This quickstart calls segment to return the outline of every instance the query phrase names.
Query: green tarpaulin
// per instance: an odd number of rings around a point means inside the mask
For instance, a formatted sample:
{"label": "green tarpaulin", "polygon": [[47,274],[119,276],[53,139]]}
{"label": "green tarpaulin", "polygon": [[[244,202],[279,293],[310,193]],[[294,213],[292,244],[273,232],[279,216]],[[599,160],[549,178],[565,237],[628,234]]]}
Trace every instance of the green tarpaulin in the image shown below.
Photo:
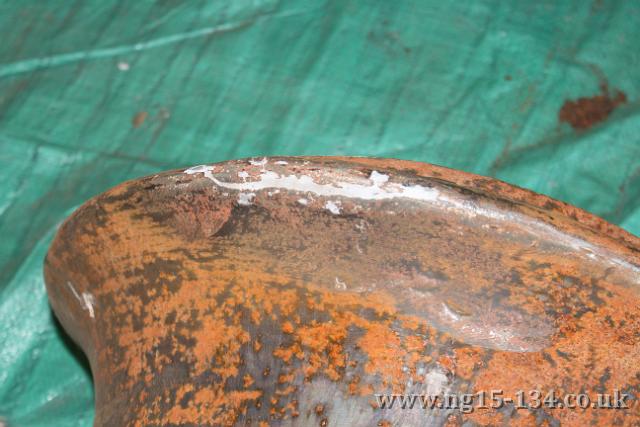
{"label": "green tarpaulin", "polygon": [[553,196],[596,213],[636,234],[640,233],[640,48],[640,3],[622,0],[501,2],[497,1],[329,1],[249,0],[202,1],[0,1],[0,371],[0,417],[10,426],[90,426],[93,418],[91,379],[83,359],[53,320],[42,283],[42,259],[58,224],[86,199],[126,179],[175,168],[248,156],[317,154],[382,156],[424,161],[491,176]]}

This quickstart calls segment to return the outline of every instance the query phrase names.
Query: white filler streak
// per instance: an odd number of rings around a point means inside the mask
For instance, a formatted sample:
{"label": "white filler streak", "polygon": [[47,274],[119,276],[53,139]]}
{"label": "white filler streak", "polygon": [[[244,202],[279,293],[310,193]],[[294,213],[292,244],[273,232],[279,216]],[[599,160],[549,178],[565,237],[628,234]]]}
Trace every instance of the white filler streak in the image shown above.
{"label": "white filler streak", "polygon": [[430,202],[438,200],[439,190],[416,185],[412,186],[405,186],[388,182],[382,177],[388,177],[374,171],[371,176],[372,185],[364,185],[346,182],[342,182],[337,185],[316,183],[312,177],[304,175],[300,176],[292,175],[283,176],[271,171],[261,172],[259,180],[255,181],[237,183],[220,181],[212,173],[214,167],[201,165],[186,169],[183,173],[190,174],[202,173],[220,187],[243,192],[254,192],[262,190],[275,188],[303,192],[309,192],[319,196],[332,197],[358,198],[365,200],[384,200],[398,198],[406,198]]}

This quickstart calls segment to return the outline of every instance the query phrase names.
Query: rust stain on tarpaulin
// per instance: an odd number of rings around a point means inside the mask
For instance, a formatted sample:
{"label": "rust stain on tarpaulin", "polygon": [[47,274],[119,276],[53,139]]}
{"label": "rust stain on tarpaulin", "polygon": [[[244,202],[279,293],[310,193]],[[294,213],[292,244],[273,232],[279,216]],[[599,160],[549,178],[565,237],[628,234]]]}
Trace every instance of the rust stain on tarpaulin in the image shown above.
{"label": "rust stain on tarpaulin", "polygon": [[501,388],[512,399],[519,389],[537,388],[572,393],[639,388],[640,300],[638,289],[638,239],[586,212],[498,181],[430,165],[391,160],[328,158],[280,158],[231,162],[166,173],[125,183],[83,205],[61,228],[46,258],[45,276],[51,304],[62,324],[88,355],[96,383],[96,425],[156,426],[165,425],[461,425],[465,423],[529,425],[543,418],[570,426],[639,424],[638,411],[486,410],[467,415],[455,410],[383,410],[376,407],[374,393],[476,392]]}
{"label": "rust stain on tarpaulin", "polygon": [[577,130],[585,130],[590,128],[594,125],[607,119],[612,112],[620,105],[626,103],[627,99],[626,94],[616,89],[612,95],[609,91],[608,85],[603,83],[600,87],[602,93],[589,97],[582,97],[575,100],[566,100],[562,106],[558,113],[558,121],[567,123]]}
{"label": "rust stain on tarpaulin", "polygon": [[140,127],[146,120],[149,114],[145,111],[140,111],[133,116],[132,121],[132,125],[135,129],[136,128]]}

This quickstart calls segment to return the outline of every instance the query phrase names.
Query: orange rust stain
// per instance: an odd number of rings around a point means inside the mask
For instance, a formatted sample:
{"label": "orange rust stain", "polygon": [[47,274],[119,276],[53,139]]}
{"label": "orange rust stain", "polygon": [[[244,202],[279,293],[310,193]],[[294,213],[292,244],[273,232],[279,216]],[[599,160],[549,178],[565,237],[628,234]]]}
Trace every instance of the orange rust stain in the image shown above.
{"label": "orange rust stain", "polygon": [[449,415],[444,425],[444,427],[452,427],[459,426],[460,424],[456,416],[454,415]]}
{"label": "orange rust stain", "polygon": [[535,414],[529,411],[518,411],[517,416],[510,419],[510,426],[517,427],[527,427],[531,426],[536,425],[536,418]]}
{"label": "orange rust stain", "polygon": [[299,416],[298,405],[298,404],[297,400],[292,400],[291,402],[287,403],[283,409],[284,409],[284,411],[289,413],[292,418],[295,418]]}
{"label": "orange rust stain", "polygon": [[465,420],[469,420],[477,424],[477,425],[485,427],[499,425],[503,422],[503,415],[499,413],[496,409],[492,408],[475,408],[473,412],[469,414],[465,414]]}
{"label": "orange rust stain", "polygon": [[558,113],[558,117],[559,121],[567,123],[577,130],[585,130],[600,122],[606,120],[609,116],[618,106],[627,102],[627,98],[625,93],[617,90],[613,96],[610,94],[606,85],[601,85],[601,94],[590,97],[582,97],[575,100],[569,100],[565,101]]}
{"label": "orange rust stain", "polygon": [[[194,350],[194,355],[196,359],[196,373],[204,372],[205,370],[209,369],[221,375],[224,380],[238,375],[239,351],[241,345],[248,342],[250,338],[248,332],[241,328],[236,326],[228,326],[223,319],[217,319],[207,316],[203,316],[202,321],[202,328],[193,333],[196,343]],[[212,365],[212,361],[217,362]]]}
{"label": "orange rust stain", "polygon": [[186,408],[176,404],[169,409],[162,417],[162,424],[182,424],[192,422],[202,423],[203,424],[212,422],[218,425],[231,425],[237,420],[238,416],[244,412],[247,402],[255,400],[261,396],[262,392],[257,390],[251,391],[233,391],[222,394],[220,392],[210,388],[204,388],[196,391],[193,398]]}
{"label": "orange rust stain", "polygon": [[292,334],[294,331],[294,327],[292,323],[288,321],[285,321],[282,326],[282,331],[286,334]]}
{"label": "orange rust stain", "polygon": [[276,390],[275,394],[281,396],[286,396],[291,394],[295,392],[298,389],[294,386],[290,385],[282,389],[276,389]]}
{"label": "orange rust stain", "polygon": [[358,343],[360,347],[368,359],[364,366],[365,372],[372,375],[381,375],[383,383],[396,385],[398,379],[404,378],[403,369],[404,352],[401,345],[401,341],[397,333],[390,329],[389,325],[379,324],[373,324],[368,326],[367,330]]}
{"label": "orange rust stain", "polygon": [[291,383],[294,379],[295,375],[292,373],[283,373],[278,376],[278,384],[282,384]]}
{"label": "orange rust stain", "polygon": [[148,113],[145,111],[140,111],[135,114],[132,119],[132,125],[135,129],[139,127],[144,123],[148,116]]}
{"label": "orange rust stain", "polygon": [[287,365],[292,361],[294,357],[302,352],[300,347],[296,342],[292,345],[287,347],[286,346],[282,346],[274,350],[273,355],[283,360]]}
{"label": "orange rust stain", "polygon": [[254,384],[254,380],[252,376],[248,374],[245,374],[243,377],[243,385],[245,388],[249,388],[250,387]]}
{"label": "orange rust stain", "polygon": [[356,375],[348,384],[348,391],[350,395],[354,395],[358,394],[359,390],[359,384],[361,379],[360,377]]}
{"label": "orange rust stain", "polygon": [[486,351],[476,348],[467,347],[463,348],[454,349],[456,364],[456,373],[459,377],[467,380],[471,380],[476,371],[482,367],[483,363],[483,357]]}
{"label": "orange rust stain", "polygon": [[438,364],[446,370],[454,374],[456,373],[456,360],[446,355],[443,355],[438,358]]}

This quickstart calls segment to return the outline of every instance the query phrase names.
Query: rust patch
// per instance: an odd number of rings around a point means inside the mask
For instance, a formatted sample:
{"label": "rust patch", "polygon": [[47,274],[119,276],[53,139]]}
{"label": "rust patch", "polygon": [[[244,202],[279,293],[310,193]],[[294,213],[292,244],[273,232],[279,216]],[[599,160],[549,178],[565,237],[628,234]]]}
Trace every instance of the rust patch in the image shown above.
{"label": "rust patch", "polygon": [[573,100],[566,100],[559,111],[558,116],[558,120],[568,124],[577,130],[585,130],[607,119],[612,112],[620,105],[626,103],[627,99],[625,92],[617,90],[612,95],[606,84],[600,84],[601,93],[591,97],[583,97]]}
{"label": "rust patch", "polygon": [[132,119],[132,125],[134,128],[138,128],[144,123],[148,116],[148,113],[145,111],[140,111],[135,114]]}

